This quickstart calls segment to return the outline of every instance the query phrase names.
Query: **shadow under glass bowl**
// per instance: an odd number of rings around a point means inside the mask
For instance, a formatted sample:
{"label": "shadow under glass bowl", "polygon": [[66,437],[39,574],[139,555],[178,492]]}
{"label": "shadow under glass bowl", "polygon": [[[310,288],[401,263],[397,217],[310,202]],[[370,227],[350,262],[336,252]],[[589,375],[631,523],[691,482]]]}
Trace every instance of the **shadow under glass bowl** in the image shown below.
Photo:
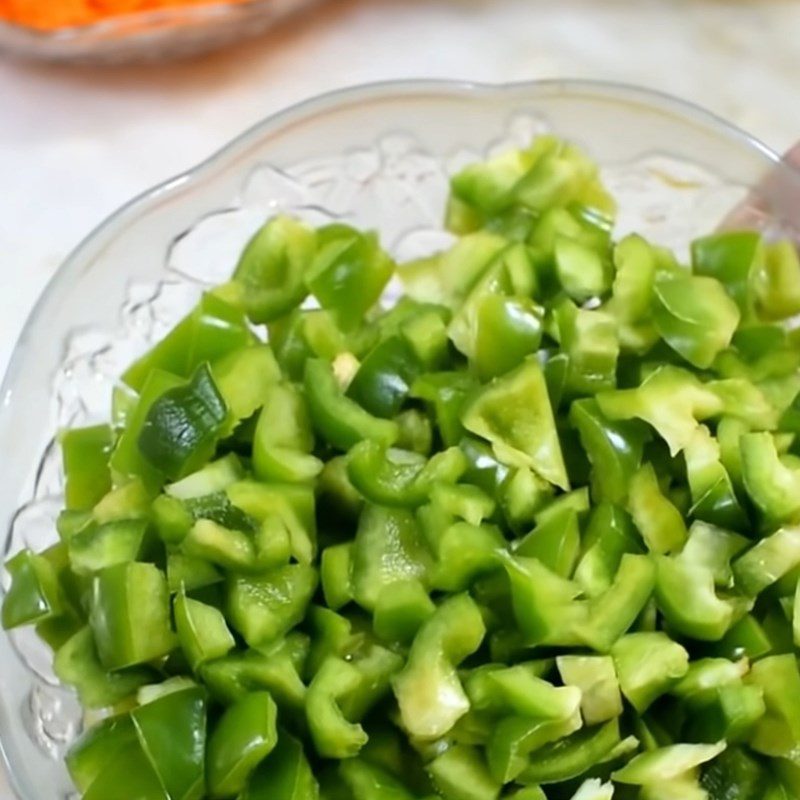
{"label": "shadow under glass bowl", "polygon": [[112,17],[93,23],[50,31],[36,29],[0,21],[0,53],[27,60],[61,63],[100,65],[158,62],[183,58],[218,49],[239,40],[259,35],[293,14],[317,4],[320,0],[239,0],[235,2],[217,2],[139,12]]}
{"label": "shadow under glass bowl", "polygon": [[[25,546],[40,549],[57,540],[53,521],[61,503],[62,477],[54,436],[59,428],[107,420],[111,391],[125,366],[168,330],[195,301],[203,288],[226,279],[243,244],[266,217],[277,212],[293,213],[314,223],[339,220],[378,230],[386,247],[400,260],[429,254],[451,240],[441,227],[449,175],[464,164],[505,148],[526,144],[536,133],[551,132],[582,145],[600,164],[604,179],[620,203],[618,233],[636,230],[684,254],[691,238],[715,229],[736,206],[741,217],[771,235],[797,235],[800,177],[765,146],[716,117],[673,98],[630,87],[586,82],[556,81],[498,86],[418,81],[371,85],[337,92],[304,103],[263,121],[195,170],[172,179],[128,204],[94,231],[65,262],[40,299],[21,335],[0,393],[0,452],[5,453],[5,471],[0,486],[0,521],[6,556]],[[14,787],[22,800],[56,800],[70,796],[70,782],[60,759],[80,727],[80,713],[72,694],[57,685],[46,650],[27,632],[0,635],[0,737]]]}

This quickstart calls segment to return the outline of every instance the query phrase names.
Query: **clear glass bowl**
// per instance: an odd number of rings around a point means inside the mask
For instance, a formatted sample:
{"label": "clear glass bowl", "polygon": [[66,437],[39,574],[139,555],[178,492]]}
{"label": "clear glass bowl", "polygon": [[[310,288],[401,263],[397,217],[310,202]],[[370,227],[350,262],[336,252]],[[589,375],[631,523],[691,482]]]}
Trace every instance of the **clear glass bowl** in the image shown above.
{"label": "clear glass bowl", "polygon": [[221,2],[129,14],[86,25],[47,31],[11,24],[0,21],[0,53],[31,60],[88,64],[117,64],[178,59],[222,47],[234,41],[260,34],[290,15],[314,4],[319,0],[245,0],[238,2]]}
{"label": "clear glass bowl", "polygon": [[[111,387],[126,364],[168,329],[193,303],[204,286],[226,279],[242,245],[267,216],[283,210],[317,223],[337,219],[378,230],[386,247],[401,259],[429,253],[450,241],[441,224],[449,174],[460,166],[497,150],[527,143],[535,133],[550,131],[579,143],[601,164],[605,179],[620,203],[619,233],[634,229],[683,252],[690,238],[716,228],[736,208],[737,217],[770,233],[799,236],[800,175],[757,141],[719,119],[674,99],[638,89],[583,82],[558,81],[493,87],[447,82],[403,82],[350,89],[306,102],[264,121],[193,171],[174,178],[128,204],[91,234],[62,266],[31,315],[15,351],[0,394],[0,449],[7,463],[0,486],[0,530],[7,531],[5,554],[27,545],[38,549],[55,540],[53,520],[61,501],[62,479],[54,435],[60,427],[107,419]],[[14,786],[22,800],[55,800],[70,796],[70,783],[60,759],[81,723],[74,697],[54,681],[46,652],[29,633],[0,634],[0,736]]]}

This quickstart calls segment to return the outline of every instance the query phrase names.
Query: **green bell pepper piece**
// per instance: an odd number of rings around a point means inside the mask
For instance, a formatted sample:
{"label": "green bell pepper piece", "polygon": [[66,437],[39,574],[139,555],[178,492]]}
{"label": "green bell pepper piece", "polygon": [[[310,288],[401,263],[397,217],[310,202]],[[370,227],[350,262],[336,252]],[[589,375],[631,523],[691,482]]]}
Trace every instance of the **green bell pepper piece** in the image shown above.
{"label": "green bell pepper piece", "polygon": [[599,502],[606,501],[623,505],[627,499],[629,483],[641,464],[644,444],[649,435],[641,422],[634,420],[612,422],[605,418],[595,400],[583,399],[572,403],[569,414],[570,422],[578,432],[581,443],[592,465],[592,486],[594,499]]}
{"label": "green bell pepper piece", "polygon": [[168,654],[178,644],[170,622],[169,592],[165,575],[154,564],[131,562],[106,568],[94,576],[92,584],[89,620],[102,664],[112,670],[156,660]]}
{"label": "green bell pepper piece", "polygon": [[257,477],[265,481],[301,482],[313,479],[322,471],[323,463],[312,455],[314,440],[308,409],[302,393],[293,385],[276,383],[267,388],[253,438],[253,469]]}
{"label": "green bell pepper piece", "polygon": [[255,520],[261,527],[261,531],[279,536],[280,527],[275,524],[278,520],[288,533],[289,537],[291,556],[302,564],[309,564],[314,560],[316,552],[316,526],[315,497],[313,487],[304,484],[282,483],[263,484],[250,480],[245,480],[228,486],[226,493],[231,503]]}
{"label": "green bell pepper piece", "polygon": [[518,467],[528,467],[536,471],[540,476],[563,489],[568,489],[569,485],[553,416],[541,368],[536,360],[528,358],[521,366],[485,387],[463,412],[462,419],[465,428],[490,442],[499,460]]}
{"label": "green bell pepper piece", "polygon": [[580,786],[572,798],[572,800],[612,800],[615,789],[611,783],[603,783],[598,779],[586,779]]}
{"label": "green bell pepper piece", "polygon": [[580,702],[580,711],[587,725],[594,725],[608,721],[622,715],[623,709],[622,700],[613,660],[610,656],[593,656],[565,655],[557,657],[556,662],[558,670],[564,685],[577,687],[581,693]]}
{"label": "green bell pepper piece", "polygon": [[537,676],[535,665],[532,669],[524,663],[508,667],[495,667],[491,665],[471,671],[465,680],[464,686],[473,709],[480,711],[486,710],[545,720],[566,720],[578,712],[581,701],[581,690],[573,686],[556,686]]}
{"label": "green bell pepper piece", "polygon": [[353,542],[347,542],[331,546],[322,551],[320,566],[320,579],[325,602],[331,609],[338,610],[353,599],[352,574]]}
{"label": "green bell pepper piece", "polygon": [[681,512],[662,494],[652,463],[646,463],[633,475],[629,488],[628,509],[649,551],[656,554],[663,554],[678,551],[683,547],[688,535]]}
{"label": "green bell pepper piece", "polygon": [[501,485],[499,491],[499,502],[509,526],[514,530],[524,529],[532,525],[538,512],[551,501],[554,490],[553,486],[538,476],[532,469],[520,468],[513,471]]}
{"label": "green bell pepper piece", "polygon": [[595,597],[606,591],[611,585],[624,553],[642,553],[641,545],[630,518],[620,507],[602,502],[593,509],[583,541],[583,553],[574,572],[574,579],[588,597]]}
{"label": "green bell pepper piece", "polygon": [[736,585],[746,595],[755,597],[791,570],[800,565],[800,527],[785,527],[759,542],[733,561],[733,572]]}
{"label": "green bell pepper piece", "polygon": [[400,335],[410,347],[418,362],[422,364],[426,371],[440,369],[447,362],[449,342],[447,335],[447,324],[449,313],[446,308],[427,304],[421,306],[400,325]]}
{"label": "green bell pepper piece", "polygon": [[565,508],[540,520],[534,529],[517,543],[514,552],[518,555],[528,558],[536,558],[546,567],[560,576],[567,578],[572,576],[580,552],[580,529],[578,515],[574,509]]}
{"label": "green bell pepper piece", "polygon": [[489,231],[478,231],[459,238],[450,249],[427,258],[401,265],[398,272],[407,295],[421,302],[434,303],[452,308],[458,306],[468,295],[496,258],[509,245],[505,238]]}
{"label": "green bell pepper piece", "polygon": [[780,523],[786,521],[793,521],[800,516],[800,470],[790,468],[783,464],[778,455],[772,435],[763,431],[762,433],[745,433],[740,439],[741,468],[744,485],[749,496],[770,523]]}
{"label": "green bell pepper piece", "polygon": [[688,482],[691,494],[692,506],[689,513],[692,517],[721,526],[740,530],[748,528],[749,521],[737,498],[731,479],[722,463],[719,445],[705,426],[699,426],[684,450]]}
{"label": "green bell pepper piece", "polygon": [[121,377],[127,386],[142,395],[153,371],[167,372],[179,378],[188,379],[203,362],[213,362],[231,352],[254,343],[256,338],[250,331],[243,313],[220,297],[210,293],[205,293],[196,307],[147,353],[131,365]]}
{"label": "green bell pepper piece", "polygon": [[230,413],[230,431],[241,421],[250,417],[264,405],[266,396],[271,386],[281,380],[280,368],[270,347],[265,344],[258,344],[233,351],[212,362],[210,366],[214,382]]}
{"label": "green bell pepper piece", "polygon": [[395,420],[399,428],[399,436],[396,444],[398,448],[424,455],[430,455],[433,447],[433,427],[430,419],[423,409],[412,408],[398,414]]}
{"label": "green bell pepper piece", "polygon": [[217,608],[187,597],[184,591],[180,591],[174,602],[174,614],[177,633],[180,644],[192,669],[196,671],[203,663],[224,656],[235,647],[235,641],[227,626],[223,615]]}
{"label": "green bell pepper piece", "polygon": [[405,509],[392,509],[379,506],[367,505],[361,515],[354,542],[352,558],[352,585],[354,598],[364,609],[373,610],[382,588],[395,581],[409,579],[425,579],[430,569],[431,560],[421,532],[413,514]]}
{"label": "green bell pepper piece", "polygon": [[342,450],[347,450],[363,439],[369,439],[390,447],[397,439],[400,433],[395,422],[378,418],[366,411],[353,400],[345,396],[339,387],[329,362],[319,359],[310,359],[305,368],[304,385],[312,421],[317,432],[331,445]]}
{"label": "green bell pepper piece", "polygon": [[543,309],[531,300],[524,298],[511,298],[493,294],[484,294],[476,305],[473,338],[470,354],[480,381],[486,381],[514,369],[527,356],[538,351],[542,336]]}
{"label": "green bell pepper piece", "polygon": [[457,744],[449,748],[427,765],[427,770],[439,793],[447,800],[495,800],[499,797],[501,786],[492,776],[480,751],[470,746]]}
{"label": "green bell pepper piece", "polygon": [[89,510],[111,489],[111,475],[109,467],[109,460],[114,441],[112,430],[108,425],[98,425],[90,427],[69,429],[60,433],[58,439],[61,447],[63,468],[66,481],[64,490],[66,509]]}
{"label": "green bell pepper piece", "polygon": [[352,449],[348,457],[348,475],[353,486],[370,502],[390,506],[413,507],[423,504],[428,498],[434,484],[439,482],[454,483],[461,477],[468,467],[467,459],[459,448],[453,447],[436,454],[428,461],[417,454],[392,448],[388,449],[374,441],[364,440]]}
{"label": "green bell pepper piece", "polygon": [[197,471],[190,474],[178,481],[165,486],[164,491],[168,496],[183,501],[197,500],[222,492],[229,486],[245,477],[245,471],[239,458],[233,452],[221,458],[210,462]]}
{"label": "green bell pepper piece", "polygon": [[211,457],[228,418],[228,409],[214,382],[208,364],[202,364],[186,384],[167,390],[151,404],[143,423],[138,438],[139,450],[148,463],[155,469],[174,480],[194,472]]}
{"label": "green bell pepper piece", "polygon": [[284,732],[280,731],[277,745],[255,771],[239,800],[319,800],[319,788],[311,767],[306,757],[301,743]]}
{"label": "green bell pepper piece", "polygon": [[547,784],[570,780],[582,776],[607,756],[620,742],[619,721],[614,719],[601,726],[586,728],[556,742],[546,745],[534,752],[525,768],[517,779],[524,783]]}
{"label": "green bell pepper piece", "polygon": [[460,520],[464,520],[471,525],[477,526],[494,515],[495,509],[495,501],[478,487],[466,484],[455,484],[441,481],[433,484],[430,494],[430,501],[438,510]]}
{"label": "green bell pepper piece", "polygon": [[710,648],[709,652],[714,655],[732,659],[738,659],[744,657],[754,660],[768,654],[773,651],[773,645],[762,625],[752,614],[745,614],[739,621],[734,624],[720,641]]}
{"label": "green bell pepper piece", "polygon": [[230,575],[227,581],[226,603],[227,619],[252,648],[270,643],[282,636],[303,619],[307,607],[317,587],[318,575],[314,568],[301,564],[290,564],[256,576]]}
{"label": "green bell pepper piece", "polygon": [[676,744],[637,755],[623,767],[612,774],[613,781],[620,783],[644,786],[657,785],[663,782],[680,777],[689,771],[714,759],[726,749],[726,742],[710,744]]}
{"label": "green bell pepper piece", "polygon": [[322,309],[296,309],[287,315],[271,322],[268,326],[268,337],[282,371],[287,379],[301,383],[307,359],[321,357],[332,361],[345,354],[350,358],[354,358],[350,352],[354,342],[339,329],[331,313]]}
{"label": "green bell pepper piece", "polygon": [[7,630],[21,626],[46,621],[59,616],[65,611],[65,600],[54,565],[43,556],[27,550],[23,550],[6,563],[6,568],[11,576],[11,583],[3,598],[2,611],[2,625]]}
{"label": "green bell pepper piece", "polygon": [[362,682],[362,674],[355,665],[334,656],[327,658],[315,675],[309,687],[306,700],[306,718],[313,741],[318,754],[324,757],[341,759],[355,756],[367,742],[368,737],[361,725],[347,720],[339,704],[344,696],[357,690]]}
{"label": "green bell pepper piece", "polygon": [[717,394],[703,384],[691,373],[670,365],[664,365],[657,368],[645,378],[637,388],[620,390],[598,394],[597,399],[601,412],[610,420],[624,420],[639,418],[650,424],[667,443],[673,456],[682,450],[690,440],[700,421],[721,413],[724,405]]}
{"label": "green bell pepper piece", "polygon": [[373,618],[373,628],[377,636],[387,641],[410,643],[423,624],[434,614],[436,607],[420,581],[411,579],[399,581],[386,585],[379,593],[375,603]]}
{"label": "green bell pepper piece", "polygon": [[[133,797],[142,800],[170,800],[151,762],[138,741],[134,740],[120,747],[109,760],[105,762],[95,778],[83,795],[83,800],[129,800]],[[126,780],[119,780],[123,773]]]}
{"label": "green bell pepper piece", "polygon": [[701,708],[707,705],[714,697],[717,689],[724,686],[741,685],[742,678],[748,673],[749,665],[746,660],[732,661],[725,658],[702,658],[691,663],[685,676],[670,690],[671,694],[681,699],[692,709]]}
{"label": "green bell pepper piece", "polygon": [[485,626],[478,607],[468,595],[460,594],[446,599],[423,625],[413,640],[406,665],[392,682],[399,707],[403,727],[412,735],[426,740],[440,738],[469,710],[469,702],[456,672],[456,667],[479,647],[485,634]]}
{"label": "green bell pepper piece", "polygon": [[466,372],[448,372],[426,373],[416,380],[411,388],[411,397],[425,401],[432,409],[432,414],[444,445],[449,447],[460,443],[465,432],[461,419],[462,412],[468,399],[477,386],[476,379]]}
{"label": "green bell pepper piece", "polygon": [[169,553],[167,557],[167,580],[170,593],[174,594],[183,589],[190,592],[222,582],[224,578],[222,572],[213,565],[202,559],[193,558],[179,553]]}
{"label": "green bell pepper piece", "polygon": [[579,308],[568,300],[563,300],[555,308],[553,313],[562,349],[568,360],[564,388],[565,393],[570,396],[592,395],[616,388],[616,372],[619,347],[614,319],[604,311]]}
{"label": "green bell pepper piece", "polygon": [[343,328],[353,328],[360,324],[366,312],[376,303],[393,273],[394,266],[390,258],[380,247],[377,235],[373,233],[363,233],[349,226],[337,223],[319,228],[316,233],[316,252],[305,268],[305,284],[323,308],[331,311]]}
{"label": "green bell pepper piece", "polygon": [[238,794],[244,790],[253,771],[275,748],[278,740],[276,724],[277,708],[270,694],[266,692],[255,692],[244,696],[226,710],[216,724],[208,742],[207,769],[208,790],[211,797],[220,798],[230,797]]}
{"label": "green bell pepper piece", "polygon": [[709,568],[691,562],[686,558],[671,558],[662,556],[657,558],[657,578],[655,588],[655,596],[659,610],[672,630],[690,638],[708,641],[719,641],[729,629],[734,617],[734,606],[729,602],[716,596],[714,574]]}
{"label": "green bell pepper piece", "polygon": [[119,437],[109,462],[113,478],[116,483],[121,483],[120,478],[140,478],[150,487],[158,487],[163,481],[163,474],[147,460],[139,448],[139,438],[152,407],[166,392],[185,385],[184,380],[174,374],[158,369],[154,369],[147,374],[133,410],[129,414],[126,426]]}
{"label": "green bell pepper piece", "polygon": [[735,302],[729,297],[721,283],[714,278],[676,273],[663,273],[655,278],[653,293],[653,319],[656,329],[663,340],[684,359],[698,369],[709,369],[718,354],[729,345],[740,320],[740,312]]}
{"label": "green bell pepper piece", "polygon": [[188,556],[204,560],[226,569],[240,571],[252,570],[255,565],[255,547],[252,537],[246,532],[227,528],[209,519],[199,519],[192,527],[181,544],[182,550]]}
{"label": "green bell pepper piece", "polygon": [[620,562],[619,568],[611,585],[604,593],[588,601],[586,618],[576,625],[575,632],[580,640],[596,651],[606,653],[633,624],[648,602],[656,585],[656,570],[651,558],[642,555],[624,554]]}
{"label": "green bell pepper piece", "polygon": [[580,642],[575,633],[575,626],[586,617],[585,606],[574,602],[580,593],[580,588],[571,581],[565,579],[550,570],[536,559],[501,554],[500,559],[509,579],[513,612],[517,627],[528,645],[547,644],[576,645]]}
{"label": "green bell pepper piece", "polygon": [[554,256],[555,268],[559,283],[569,297],[577,302],[582,303],[591,298],[603,295],[611,288],[612,278],[611,265],[603,257],[600,251],[581,242],[566,236],[557,236],[554,245]]}
{"label": "green bell pepper piece", "polygon": [[786,756],[795,751],[800,741],[800,674],[795,656],[792,654],[768,656],[759,660],[752,665],[747,682],[762,689],[766,713],[756,724],[749,739],[749,746],[757,752],[771,757]]}
{"label": "green bell pepper piece", "polygon": [[147,546],[149,525],[146,519],[115,520],[102,524],[91,523],[73,535],[67,543],[71,568],[76,575],[90,575],[107,567],[137,560],[143,553]]}
{"label": "green bell pepper piece", "polygon": [[692,270],[698,275],[712,277],[721,282],[730,296],[737,304],[744,319],[752,317],[754,304],[754,281],[762,268],[764,257],[763,241],[759,233],[751,231],[727,231],[693,240],[691,247]]}
{"label": "green bell pepper piece", "polygon": [[711,700],[701,708],[690,724],[688,729],[693,741],[707,742],[711,743],[723,740],[730,742],[740,742],[747,738],[752,728],[764,715],[766,711],[762,689],[757,686],[732,684],[715,688]]}
{"label": "green bell pepper piece", "polygon": [[701,784],[709,793],[711,797],[738,797],[742,800],[762,800],[764,788],[769,782],[769,774],[764,765],[742,747],[729,747],[710,762],[704,765],[701,777]]}
{"label": "green bell pepper piece", "polygon": [[54,658],[54,672],[60,681],[75,688],[82,705],[89,709],[99,709],[114,706],[133,695],[140,687],[153,682],[157,677],[157,673],[145,666],[118,671],[107,671],[101,664],[91,629],[85,626],[59,647]]}
{"label": "green bell pepper piece", "polygon": [[395,777],[385,770],[362,757],[343,760],[339,763],[338,773],[348,791],[348,797],[354,800],[416,800],[415,796]]}
{"label": "green bell pepper piece", "polygon": [[[167,693],[133,710],[131,714],[141,747],[151,764],[167,796],[176,800],[200,800],[205,794],[206,723],[207,703],[205,690],[195,685],[184,689]],[[134,793],[130,797],[142,796]]]}
{"label": "green bell pepper piece", "polygon": [[686,544],[677,559],[708,570],[712,573],[714,582],[718,587],[733,588],[734,582],[731,560],[751,545],[750,541],[743,536],[701,521],[696,521],[690,527]]}
{"label": "green bell pepper piece", "polygon": [[613,315],[617,323],[617,333],[621,350],[640,354],[646,352],[658,341],[658,335],[652,320],[652,297],[656,272],[663,268],[656,249],[637,234],[630,234],[619,241],[614,248],[613,261],[615,268],[611,297],[603,308]]}
{"label": "green bell pepper piece", "polygon": [[300,677],[308,647],[307,639],[299,634],[290,636],[258,651],[254,650],[233,653],[202,665],[199,671],[203,681],[217,700],[227,706],[253,692],[268,691],[280,708],[295,719],[298,713],[301,717],[307,689]]}
{"label": "green bell pepper piece", "polygon": [[800,312],[800,261],[794,244],[787,239],[766,245],[763,263],[755,278],[754,286],[757,310],[763,318],[783,320]]}
{"label": "green bell pepper piece", "polygon": [[499,564],[496,552],[505,545],[505,540],[499,529],[491,525],[474,525],[467,522],[457,522],[443,529],[435,546],[436,562],[430,578],[431,585],[437,589],[450,592],[465,591],[479,575],[493,571]]}
{"label": "green bell pepper piece", "polygon": [[567,206],[575,203],[586,206],[600,214],[613,216],[615,203],[602,186],[598,178],[598,167],[577,146],[562,142],[552,136],[539,136],[525,152],[526,171],[513,187],[511,194],[513,201],[535,212],[540,212],[554,206]]}
{"label": "green bell pepper piece", "polygon": [[576,713],[564,720],[545,720],[527,717],[511,716],[501,719],[494,725],[486,749],[487,760],[490,771],[496,780],[506,783],[516,779],[527,766],[529,754],[548,744],[569,736],[582,727],[581,713]]}
{"label": "green bell pepper piece", "polygon": [[307,293],[304,275],[316,253],[316,233],[305,224],[286,216],[280,215],[273,218],[257,231],[243,251],[233,275],[231,291],[232,296],[240,301],[251,321],[257,323],[267,323],[287,313],[300,304]]}
{"label": "green bell pepper piece", "polygon": [[111,716],[84,730],[80,736],[71,746],[65,757],[66,766],[77,789],[81,792],[86,792],[107,766],[116,761],[117,754],[138,746],[137,733],[129,713],[117,716]]}
{"label": "green bell pepper piece", "polygon": [[638,712],[642,713],[659,697],[668,691],[688,672],[688,653],[682,646],[661,632],[640,632],[625,635],[614,644],[611,651],[622,693]]}
{"label": "green bell pepper piece", "polygon": [[347,394],[368,412],[378,417],[391,418],[399,412],[409,394],[414,381],[425,369],[414,353],[411,347],[400,335],[382,340],[366,355],[348,388]]}

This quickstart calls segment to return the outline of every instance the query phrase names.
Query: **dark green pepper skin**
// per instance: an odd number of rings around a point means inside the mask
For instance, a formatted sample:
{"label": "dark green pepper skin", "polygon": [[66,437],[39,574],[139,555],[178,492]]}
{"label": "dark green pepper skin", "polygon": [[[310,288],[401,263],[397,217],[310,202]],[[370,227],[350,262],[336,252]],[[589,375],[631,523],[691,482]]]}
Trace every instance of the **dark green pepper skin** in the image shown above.
{"label": "dark green pepper skin", "polygon": [[211,797],[225,798],[237,795],[246,788],[250,774],[274,749],[278,740],[276,724],[277,708],[268,692],[255,692],[244,696],[227,709],[219,720],[209,740],[207,765],[208,789]]}
{"label": "dark green pepper skin", "polygon": [[400,434],[396,423],[373,416],[354,401],[343,394],[335,378],[330,364],[320,359],[310,359],[306,364],[304,380],[305,389],[312,421],[317,432],[331,445],[342,450],[347,450],[361,440],[366,438],[388,446],[394,443]]}
{"label": "dark green pepper skin", "polygon": [[410,391],[414,381],[423,371],[422,365],[404,339],[398,335],[380,342],[364,359],[348,389],[348,395],[361,405],[364,409],[378,417],[391,418],[399,412]]}
{"label": "dark green pepper skin", "polygon": [[140,744],[153,767],[168,797],[172,800],[200,800],[205,794],[206,724],[206,691],[198,686],[170,693],[137,708],[131,714]]}
{"label": "dark green pepper skin", "polygon": [[319,787],[300,742],[283,731],[280,731],[277,745],[270,755],[258,767],[241,796],[241,800],[317,800],[319,796]]}
{"label": "dark green pepper skin", "polygon": [[645,440],[649,438],[645,426],[637,420],[621,421],[609,421],[602,413],[596,401],[592,399],[582,399],[572,403],[570,410],[570,422],[577,429],[581,442],[592,464],[592,480],[593,492],[596,501],[605,501],[623,505],[626,501],[629,482],[641,464]]}
{"label": "dark green pepper skin", "polygon": [[138,444],[141,453],[153,467],[172,480],[176,480],[198,469],[211,458],[228,415],[228,409],[215,384],[208,365],[201,365],[188,384],[169,390],[155,401],[150,408],[139,435]]}

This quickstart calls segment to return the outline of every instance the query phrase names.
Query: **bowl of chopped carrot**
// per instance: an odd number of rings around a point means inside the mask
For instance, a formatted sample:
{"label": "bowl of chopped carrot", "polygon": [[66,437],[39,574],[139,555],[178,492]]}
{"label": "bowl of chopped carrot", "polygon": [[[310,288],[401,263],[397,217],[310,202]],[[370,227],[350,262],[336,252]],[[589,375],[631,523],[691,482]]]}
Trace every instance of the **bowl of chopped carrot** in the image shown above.
{"label": "bowl of chopped carrot", "polygon": [[224,46],[235,40],[261,33],[293,13],[311,5],[314,0],[176,0],[21,0],[0,0],[0,53],[31,60],[84,63],[123,63],[177,59]]}

